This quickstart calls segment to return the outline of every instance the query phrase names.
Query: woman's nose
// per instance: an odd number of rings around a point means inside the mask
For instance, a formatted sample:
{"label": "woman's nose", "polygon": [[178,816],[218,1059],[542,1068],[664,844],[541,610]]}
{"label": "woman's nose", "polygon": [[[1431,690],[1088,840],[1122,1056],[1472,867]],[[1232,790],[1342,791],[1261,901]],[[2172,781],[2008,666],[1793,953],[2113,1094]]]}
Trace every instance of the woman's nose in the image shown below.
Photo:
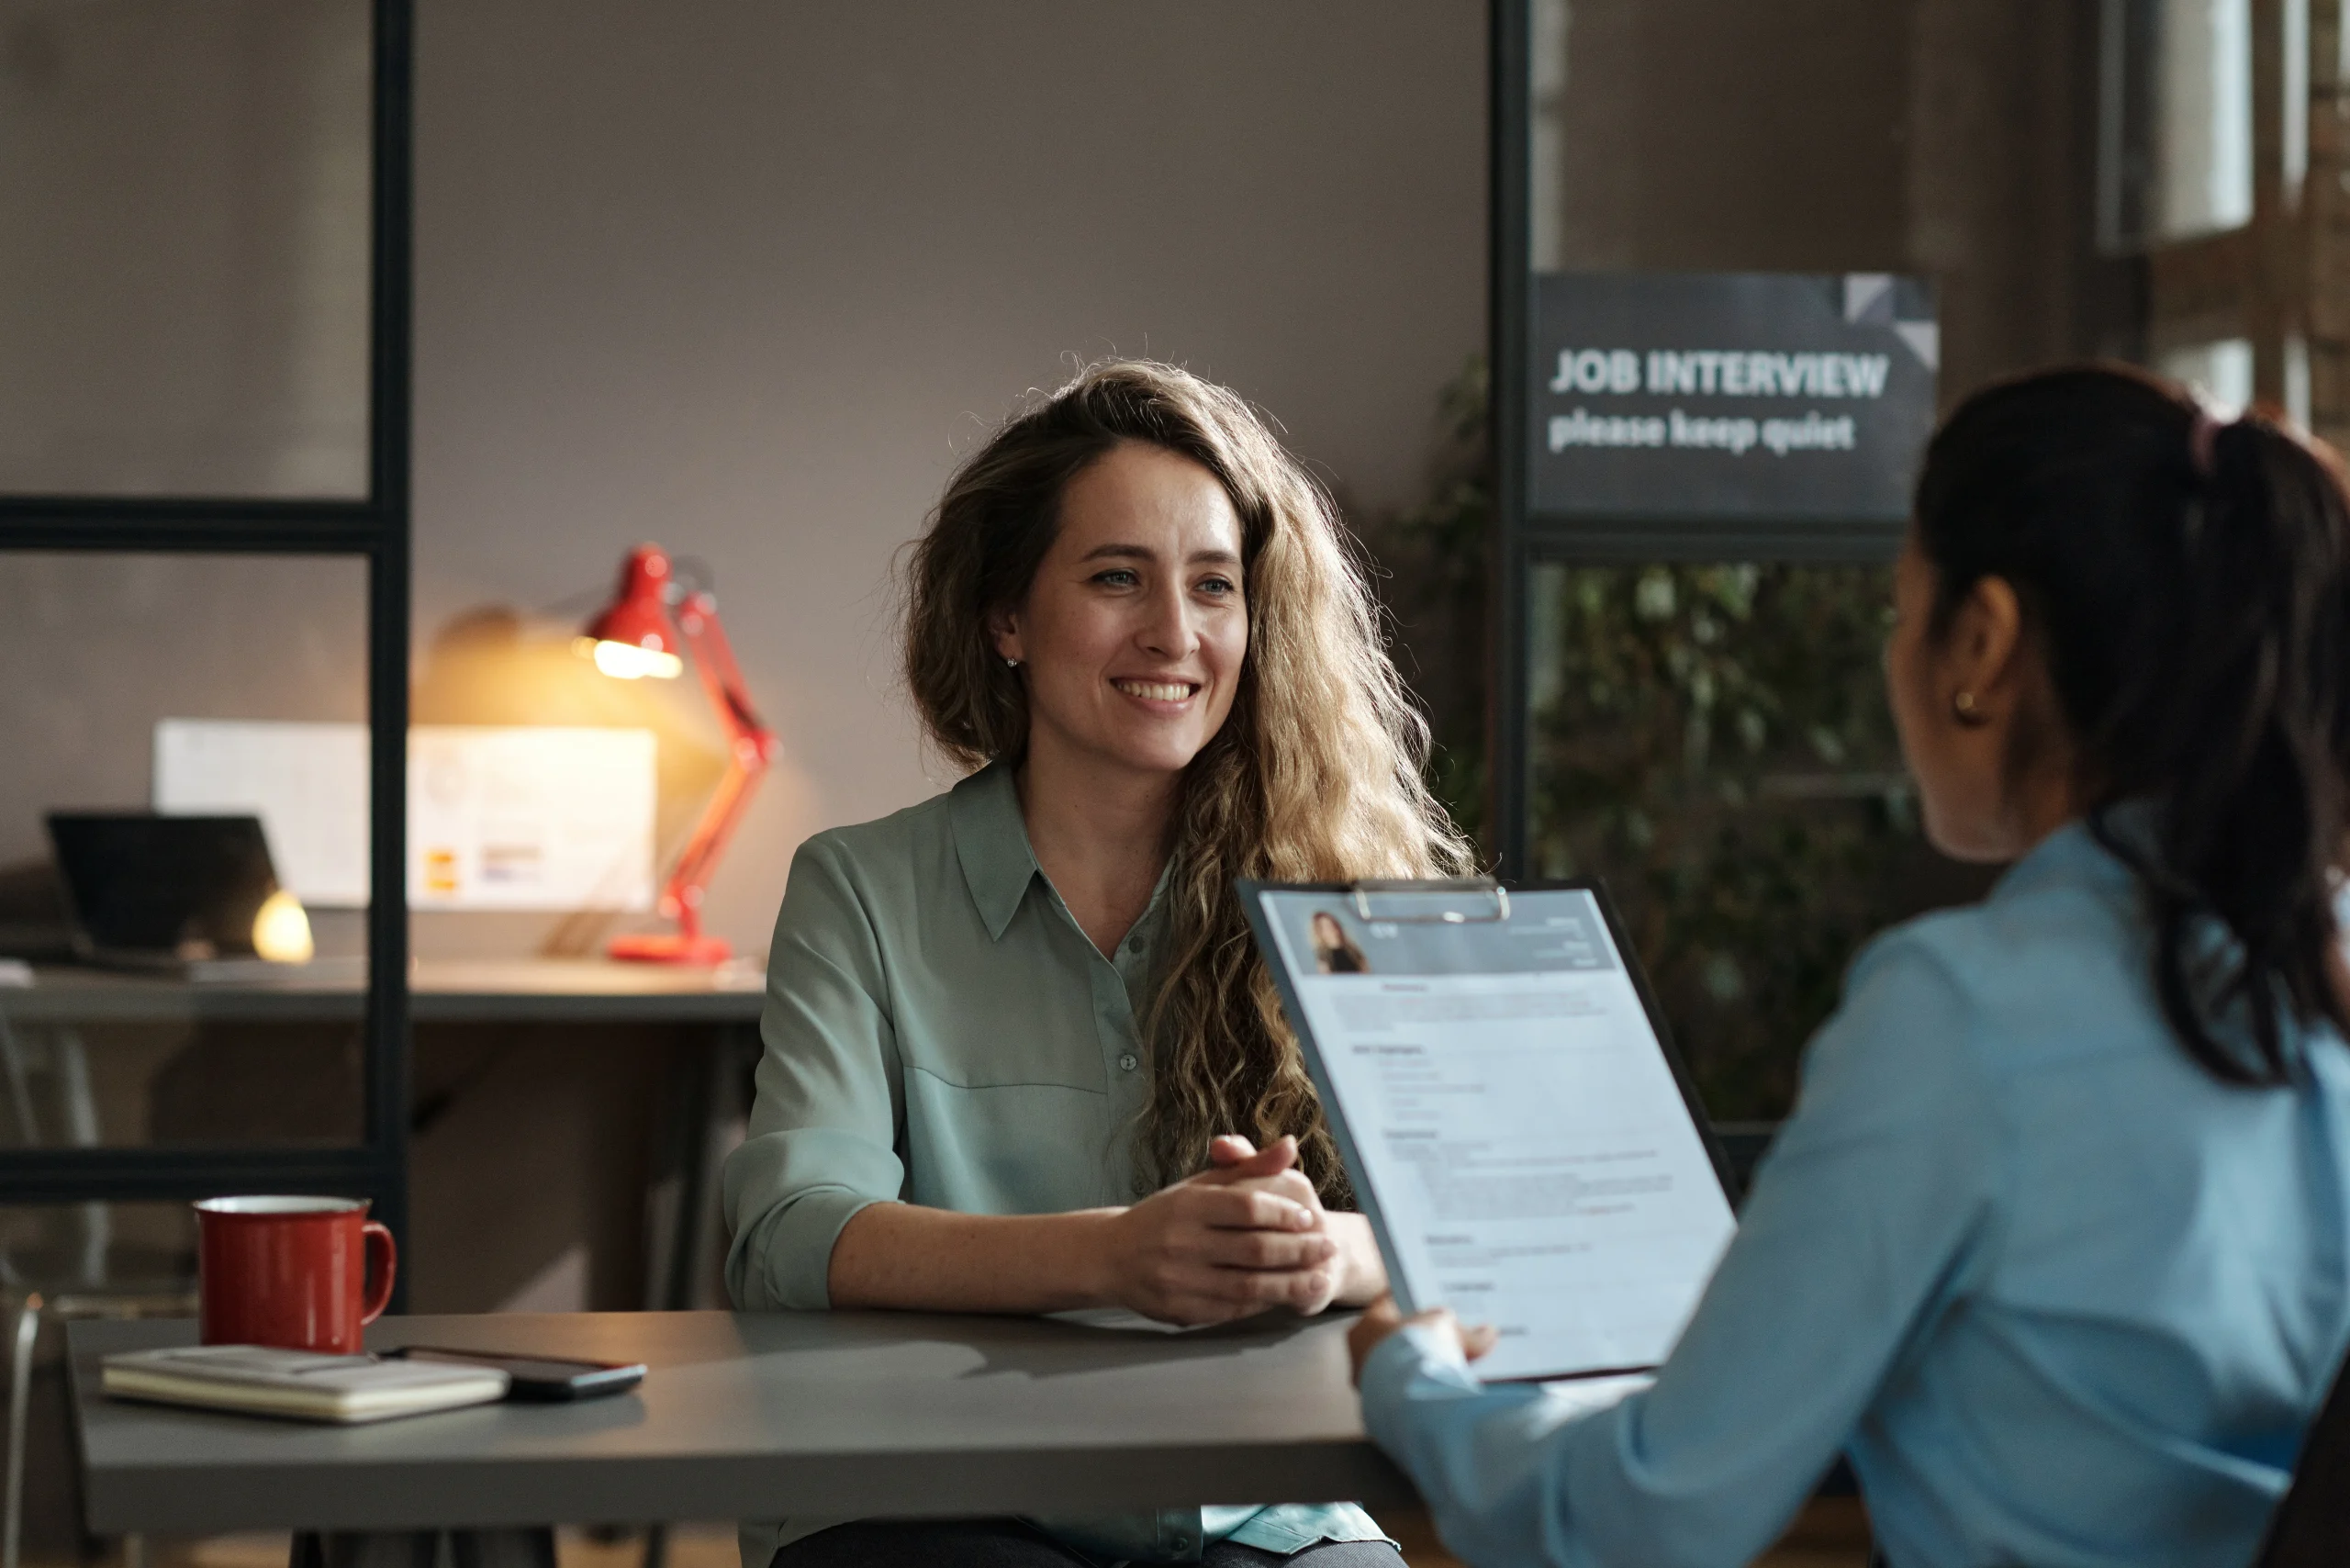
{"label": "woman's nose", "polygon": [[1149,651],[1163,657],[1186,657],[1197,644],[1198,637],[1189,603],[1178,587],[1152,594],[1148,601],[1148,611],[1141,630],[1139,641]]}

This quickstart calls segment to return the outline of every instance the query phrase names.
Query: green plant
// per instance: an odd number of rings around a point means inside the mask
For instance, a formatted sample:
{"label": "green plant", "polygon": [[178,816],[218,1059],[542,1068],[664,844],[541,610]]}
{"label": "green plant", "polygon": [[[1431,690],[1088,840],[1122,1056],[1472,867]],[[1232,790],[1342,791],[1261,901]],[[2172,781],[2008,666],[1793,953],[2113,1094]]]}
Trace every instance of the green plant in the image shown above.
{"label": "green plant", "polygon": [[1736,564],[1539,567],[1532,578],[1531,825],[1535,862],[1543,876],[1600,875],[1607,882],[1712,1111],[1727,1119],[1772,1118],[1792,1103],[1798,1047],[1833,1006],[1845,963],[1862,940],[1908,904],[1925,854],[1876,671],[1890,589],[1886,567]]}
{"label": "green plant", "polygon": [[1436,448],[1426,502],[1366,531],[1365,541],[1379,566],[1382,602],[1393,622],[1399,658],[1430,720],[1432,745],[1427,767],[1428,785],[1458,825],[1491,855],[1486,834],[1486,618],[1492,520],[1487,376],[1483,356],[1472,356],[1438,395]]}

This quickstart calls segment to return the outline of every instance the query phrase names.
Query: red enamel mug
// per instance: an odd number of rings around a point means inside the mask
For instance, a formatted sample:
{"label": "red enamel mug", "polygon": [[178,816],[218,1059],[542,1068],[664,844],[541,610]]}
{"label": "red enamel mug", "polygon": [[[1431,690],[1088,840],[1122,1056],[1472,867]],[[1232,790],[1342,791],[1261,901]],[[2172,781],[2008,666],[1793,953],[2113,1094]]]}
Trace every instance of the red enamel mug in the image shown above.
{"label": "red enamel mug", "polygon": [[366,1218],[366,1201],[333,1197],[262,1195],[216,1198],[198,1202],[200,1338],[204,1344],[245,1344],[338,1354],[356,1354],[363,1349],[363,1327],[383,1315],[391,1296],[396,1265],[396,1249],[388,1227]]}

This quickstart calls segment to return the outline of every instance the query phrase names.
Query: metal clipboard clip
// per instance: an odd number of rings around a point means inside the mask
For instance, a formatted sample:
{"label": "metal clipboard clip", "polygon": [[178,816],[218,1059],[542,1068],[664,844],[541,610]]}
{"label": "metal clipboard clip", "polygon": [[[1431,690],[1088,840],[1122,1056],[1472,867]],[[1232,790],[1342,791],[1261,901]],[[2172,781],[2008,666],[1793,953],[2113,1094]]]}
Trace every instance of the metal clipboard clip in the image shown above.
{"label": "metal clipboard clip", "polygon": [[[1356,913],[1364,923],[1461,924],[1507,922],[1512,916],[1507,890],[1490,878],[1416,879],[1364,879],[1348,884]],[[1472,895],[1479,901],[1491,901],[1491,913],[1475,913],[1447,907],[1422,913],[1374,913],[1370,902],[1374,895],[1412,895],[1422,898],[1453,895]]]}

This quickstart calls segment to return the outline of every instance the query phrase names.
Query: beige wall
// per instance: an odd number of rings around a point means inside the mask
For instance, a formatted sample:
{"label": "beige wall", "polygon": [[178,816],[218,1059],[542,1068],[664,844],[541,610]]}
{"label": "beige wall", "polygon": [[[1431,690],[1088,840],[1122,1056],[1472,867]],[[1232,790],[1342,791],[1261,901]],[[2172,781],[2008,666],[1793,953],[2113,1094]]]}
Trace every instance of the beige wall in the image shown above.
{"label": "beige wall", "polygon": [[1554,175],[1555,221],[1538,224],[1561,267],[1639,270],[1900,271],[1933,279],[1943,331],[1941,386],[1946,402],[1993,375],[2098,348],[2113,313],[2089,256],[2095,72],[2091,10],[2042,0],[1787,0],[1754,6],[1713,0],[1542,0],[1565,62],[1545,168]]}
{"label": "beige wall", "polygon": [[[420,27],[416,505],[419,660],[449,618],[487,602],[584,614],[630,543],[648,537],[709,561],[752,689],[783,738],[783,756],[712,890],[716,929],[762,947],[793,847],[811,832],[909,805],[937,789],[893,685],[888,569],[956,461],[1026,387],[1052,385],[1079,356],[1148,352],[1226,380],[1283,420],[1297,448],[1359,506],[1386,508],[1414,497],[1428,448],[1435,392],[1483,337],[1483,7],[1471,0],[1214,0],[1177,6],[1020,0],[782,6],[749,0],[582,5],[578,0],[423,0]],[[420,929],[420,951],[482,939],[541,941],[544,929],[440,920]]]}

